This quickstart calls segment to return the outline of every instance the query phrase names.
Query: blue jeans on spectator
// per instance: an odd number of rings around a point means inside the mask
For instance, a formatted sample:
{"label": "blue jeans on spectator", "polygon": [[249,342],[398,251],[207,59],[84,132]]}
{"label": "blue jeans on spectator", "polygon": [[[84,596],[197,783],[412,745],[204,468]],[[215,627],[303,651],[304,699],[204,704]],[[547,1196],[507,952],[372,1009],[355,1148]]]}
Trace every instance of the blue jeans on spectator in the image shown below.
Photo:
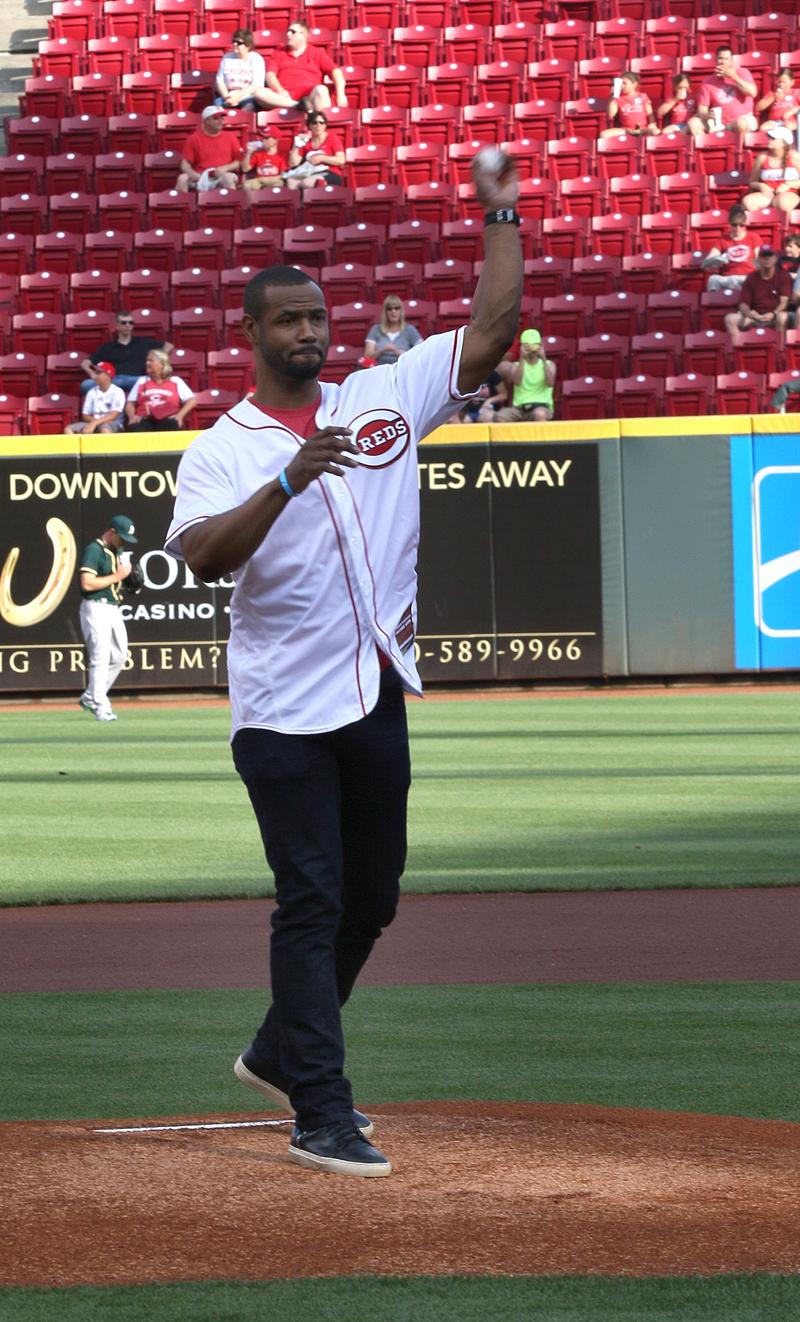
{"label": "blue jeans on spectator", "polygon": [[342,728],[317,735],[294,735],[247,727],[236,732],[232,746],[235,765],[248,790],[275,882],[277,906],[272,916],[271,953],[272,1004],[252,1046],[271,1079],[288,1091],[301,1130],[309,1130],[352,1117],[352,1089],[344,1073],[344,1044],[340,1011],[379,934],[394,919],[406,854],[406,812],[410,765],[404,694],[399,678],[392,668],[383,670],[378,704],[368,716]]}
{"label": "blue jeans on spectator", "polygon": [[[262,108],[254,98],[248,98],[238,103],[235,109],[253,112],[257,112]],[[216,96],[214,100],[215,105],[225,107],[225,100],[220,96]]]}
{"label": "blue jeans on spectator", "polygon": [[[141,378],[138,376],[118,375],[113,378],[113,384],[117,385],[127,394],[132,388],[136,381]],[[88,378],[81,383],[80,390],[81,397],[85,395],[94,384],[93,378]]]}

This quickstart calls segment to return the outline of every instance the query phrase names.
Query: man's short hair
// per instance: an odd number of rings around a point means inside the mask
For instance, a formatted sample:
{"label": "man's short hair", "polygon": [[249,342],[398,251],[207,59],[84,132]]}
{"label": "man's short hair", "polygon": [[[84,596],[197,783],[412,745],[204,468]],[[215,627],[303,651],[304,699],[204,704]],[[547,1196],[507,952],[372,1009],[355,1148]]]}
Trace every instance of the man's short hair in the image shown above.
{"label": "man's short hair", "polygon": [[733,57],[733,47],[729,44],[725,43],[718,46],[715,52],[715,56],[718,57],[723,53],[730,53]]}
{"label": "man's short hair", "polygon": [[730,208],[728,216],[729,224],[740,223],[746,223],[747,217],[747,213],[745,208],[740,203],[736,203]]}
{"label": "man's short hair", "polygon": [[254,39],[252,31],[246,28],[244,29],[238,29],[233,33],[232,44],[240,42],[247,45],[251,49],[254,45]]}
{"label": "man's short hair", "polygon": [[303,28],[307,34],[311,30],[308,23],[303,18],[297,18],[292,20],[290,26]]}
{"label": "man's short hair", "polygon": [[257,273],[248,283],[245,288],[243,303],[244,312],[255,320],[259,319],[263,312],[264,290],[270,287],[289,287],[316,283],[308,274],[292,266],[280,264],[265,268]]}

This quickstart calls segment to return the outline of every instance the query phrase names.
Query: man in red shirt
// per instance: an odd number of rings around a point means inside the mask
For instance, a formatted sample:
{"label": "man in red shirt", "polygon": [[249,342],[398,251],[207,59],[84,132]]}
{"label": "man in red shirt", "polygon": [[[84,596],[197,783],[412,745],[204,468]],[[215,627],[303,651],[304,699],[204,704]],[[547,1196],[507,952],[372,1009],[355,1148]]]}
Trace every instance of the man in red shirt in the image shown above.
{"label": "man in red shirt", "polygon": [[753,99],[757,92],[756,85],[748,75],[737,71],[731,46],[723,45],[717,48],[715,72],[702,82],[697,104],[697,113],[690,121],[689,127],[694,136],[720,128],[735,130],[741,133],[754,132],[758,128]]}
{"label": "man in red shirt", "polygon": [[[331,97],[323,79],[329,78],[334,86],[336,106],[347,107],[344,73],[325,51],[308,43],[309,26],[303,21],[296,18],[287,28],[287,47],[272,57],[266,76],[267,90],[279,95],[288,95],[294,103],[303,102],[308,110],[324,110],[331,106]],[[270,104],[276,104],[272,98]]]}
{"label": "man in red shirt", "polygon": [[711,292],[740,290],[747,276],[754,272],[756,251],[754,241],[748,238],[746,233],[747,215],[745,208],[740,204],[735,204],[729,211],[729,235],[717,246],[712,248],[705,256],[701,264],[704,270],[712,271],[706,288]]}
{"label": "man in red shirt", "polygon": [[241,147],[237,134],[222,131],[227,112],[221,107],[212,105],[204,108],[200,128],[191,134],[184,145],[179,176],[175,187],[180,191],[198,190],[203,191],[216,188],[236,188],[241,164]]}
{"label": "man in red shirt", "polygon": [[732,336],[737,332],[763,327],[777,329],[781,346],[787,322],[787,310],[793,287],[792,277],[777,266],[778,253],[769,245],[762,245],[757,254],[757,269],[746,278],[742,286],[738,311],[727,315],[725,319],[726,328]]}
{"label": "man in red shirt", "polygon": [[619,91],[612,96],[608,103],[607,114],[610,127],[602,131],[601,137],[608,138],[625,134],[639,136],[645,133],[656,133],[658,129],[651,101],[648,95],[639,89],[640,77],[632,71],[626,71],[621,76],[619,83]]}

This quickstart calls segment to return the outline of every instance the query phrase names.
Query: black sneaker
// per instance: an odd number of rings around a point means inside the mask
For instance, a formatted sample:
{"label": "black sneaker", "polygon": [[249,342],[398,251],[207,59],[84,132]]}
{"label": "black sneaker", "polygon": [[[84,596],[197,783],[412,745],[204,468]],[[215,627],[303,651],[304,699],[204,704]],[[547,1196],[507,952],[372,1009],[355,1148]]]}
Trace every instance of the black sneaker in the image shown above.
{"label": "black sneaker", "polygon": [[347,1121],[340,1121],[311,1131],[301,1132],[295,1127],[288,1151],[289,1160],[301,1166],[325,1172],[368,1177],[388,1176],[391,1172],[391,1164],[385,1156],[367,1140],[356,1126]]}
{"label": "black sneaker", "polygon": [[[240,1082],[260,1093],[289,1114],[294,1116],[294,1109],[290,1101],[286,1087],[280,1088],[279,1083],[287,1084],[284,1079],[271,1080],[263,1074],[263,1066],[251,1048],[247,1048],[239,1057],[233,1066],[235,1075]],[[354,1108],[353,1113],[353,1122],[365,1139],[369,1139],[375,1128],[369,1117]]]}

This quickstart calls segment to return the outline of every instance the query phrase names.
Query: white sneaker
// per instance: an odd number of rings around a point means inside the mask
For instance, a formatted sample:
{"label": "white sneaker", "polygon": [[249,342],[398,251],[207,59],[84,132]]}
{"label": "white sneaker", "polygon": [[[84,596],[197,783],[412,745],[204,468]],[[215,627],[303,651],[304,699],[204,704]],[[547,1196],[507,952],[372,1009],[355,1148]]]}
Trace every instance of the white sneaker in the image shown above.
{"label": "white sneaker", "polygon": [[115,721],[118,719],[116,714],[112,710],[106,711],[95,711],[95,719],[99,721]]}
{"label": "white sneaker", "polygon": [[96,710],[94,703],[83,693],[78,700],[78,705],[84,710],[94,714]]}

